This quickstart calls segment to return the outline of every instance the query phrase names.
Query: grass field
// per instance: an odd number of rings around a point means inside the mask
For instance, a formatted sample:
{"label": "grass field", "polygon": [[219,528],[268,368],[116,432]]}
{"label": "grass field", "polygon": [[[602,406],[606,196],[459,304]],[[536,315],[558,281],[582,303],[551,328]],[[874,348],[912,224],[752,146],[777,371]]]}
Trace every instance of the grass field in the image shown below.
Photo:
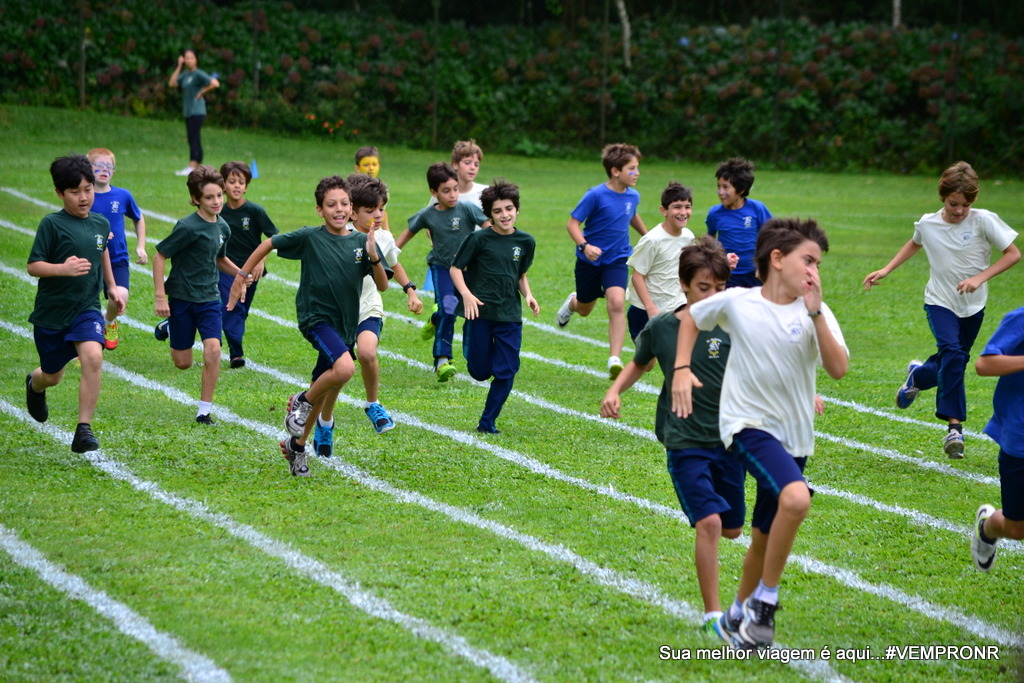
{"label": "grass field", "polygon": [[[760,171],[752,193],[778,215],[815,216],[829,232],[831,247],[821,267],[825,297],[840,321],[851,352],[850,372],[839,383],[821,375],[819,390],[828,402],[807,474],[817,493],[783,581],[774,661],[695,661],[724,650],[696,630],[702,605],[692,565],[693,535],[678,507],[653,430],[658,371],[624,397],[624,420],[615,424],[596,416],[605,389],[606,317],[598,313],[558,331],[554,312],[572,286],[573,249],[563,227],[584,189],[603,180],[600,161],[575,162],[486,155],[479,181],[502,175],[522,186],[521,227],[537,237],[538,257],[529,275],[542,315],[524,330],[524,363],[494,436],[474,432],[487,388],[465,377],[441,386],[427,370],[431,351],[398,291],[384,296],[389,315],[382,341],[382,398],[399,427],[379,437],[361,410],[364,390],[357,376],[338,402],[335,459],[311,462],[312,478],[292,478],[278,450],[285,399],[307,380],[314,354],[293,325],[298,264],[272,257],[249,321],[245,370],[222,369],[211,429],[193,424],[200,370],[176,371],[164,343],[153,340],[153,287],[148,268],[135,268],[120,348],[107,354],[95,428],[103,450],[82,456],[70,452],[79,374],[70,366],[64,383],[48,392],[51,421],[38,426],[24,410],[24,375],[38,363],[28,322],[36,287],[24,268],[38,219],[58,205],[47,170],[54,156],[106,145],[117,153],[116,183],[133,191],[157,240],[190,210],[184,179],[172,175],[186,161],[183,125],[10,106],[0,110],[6,153],[0,172],[0,338],[5,356],[0,411],[5,455],[0,462],[0,680],[432,680],[787,681],[799,678],[864,681],[1020,680],[1024,545],[1004,542],[992,573],[975,572],[969,554],[970,526],[979,503],[999,503],[997,446],[979,433],[990,414],[994,380],[968,373],[969,430],[966,459],[950,463],[942,453],[931,393],[898,414],[892,400],[908,359],[927,356],[934,346],[921,308],[928,263],[920,254],[869,294],[860,290],[862,276],[884,265],[910,235],[914,219],[939,207],[934,177]],[[203,134],[209,163],[256,158],[261,176],[248,191],[284,231],[317,222],[312,189],[323,175],[350,172],[355,145],[285,139],[208,127]],[[389,213],[395,233],[427,199],[425,168],[446,154],[384,147],[381,176],[392,190]],[[641,165],[641,214],[649,227],[658,222],[657,199],[667,180],[677,179],[695,189],[695,233],[715,198],[713,166],[652,161]],[[1021,179],[984,177],[978,206],[994,210],[1018,230],[1024,225]],[[994,279],[977,352],[1006,312],[1022,304],[1024,266]],[[732,600],[747,537],[721,543],[722,598]],[[999,658],[926,657],[906,646],[975,646]],[[416,282],[423,280],[426,239],[415,239],[401,260]]]}

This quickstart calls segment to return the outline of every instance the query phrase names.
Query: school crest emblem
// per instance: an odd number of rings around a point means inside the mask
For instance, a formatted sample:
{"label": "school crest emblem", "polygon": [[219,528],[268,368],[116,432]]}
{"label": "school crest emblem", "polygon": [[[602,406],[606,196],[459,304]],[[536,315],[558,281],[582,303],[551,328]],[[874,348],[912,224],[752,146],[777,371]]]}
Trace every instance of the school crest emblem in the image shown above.
{"label": "school crest emblem", "polygon": [[451,221],[451,226],[452,230],[459,230],[461,223],[461,217],[453,217]]}
{"label": "school crest emblem", "polygon": [[364,252],[363,248],[354,248],[355,262],[360,263],[363,258],[363,252]]}
{"label": "school crest emblem", "polygon": [[513,249],[513,261],[520,261],[522,250],[521,246],[515,246]]}
{"label": "school crest emblem", "polygon": [[102,251],[105,247],[105,239],[103,235],[97,234],[93,237],[95,237],[96,247],[98,251]]}
{"label": "school crest emblem", "polygon": [[111,202],[110,208],[112,213],[116,214],[120,213],[120,202],[116,200]]}
{"label": "school crest emblem", "polygon": [[710,338],[708,341],[708,358],[716,359],[720,357],[720,352],[722,341],[720,338]]}
{"label": "school crest emblem", "polygon": [[244,217],[242,221],[242,229],[245,230],[249,230],[250,228],[250,221],[251,221],[250,217]]}

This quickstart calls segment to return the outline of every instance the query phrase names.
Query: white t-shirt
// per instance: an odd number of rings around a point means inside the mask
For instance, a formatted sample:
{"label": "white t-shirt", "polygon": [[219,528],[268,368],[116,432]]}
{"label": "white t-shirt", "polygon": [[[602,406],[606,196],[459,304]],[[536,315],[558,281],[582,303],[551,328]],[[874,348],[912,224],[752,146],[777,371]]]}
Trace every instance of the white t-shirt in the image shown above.
{"label": "white t-shirt", "polygon": [[[645,277],[646,285],[652,301],[661,312],[674,310],[687,302],[679,282],[679,255],[681,250],[695,241],[695,236],[689,229],[683,228],[680,236],[673,236],[664,230],[663,225],[659,223],[639,240],[627,262],[638,273]],[[644,305],[636,291],[630,276],[626,297],[628,304],[643,309]]]}
{"label": "white t-shirt", "polygon": [[[364,278],[360,301],[359,323],[370,317],[384,317],[384,310],[381,294],[376,287],[372,275],[368,275]],[[393,269],[398,262],[398,258],[401,251],[396,245],[394,236],[388,231],[380,229],[375,232],[377,253],[384,258],[389,267]],[[350,231],[355,230],[354,226],[350,223],[347,227]]]}
{"label": "white t-shirt", "polygon": [[1013,243],[1018,234],[992,211],[972,208],[961,223],[951,224],[942,219],[942,211],[924,215],[915,225],[912,241],[923,247],[930,265],[930,277],[925,288],[925,303],[946,308],[962,318],[974,315],[985,307],[988,288],[987,282],[972,293],[959,293],[956,288],[958,283],[983,271],[990,266],[992,246],[1001,252]]}
{"label": "white t-shirt", "polygon": [[[813,428],[816,369],[821,362],[814,325],[802,298],[785,305],[774,304],[762,296],[762,287],[752,288],[732,288],[690,306],[689,311],[700,330],[711,330],[717,325],[729,334],[732,345],[721,392],[719,424],[723,445],[729,447],[735,434],[745,428],[759,429],[774,435],[794,457],[810,456],[814,450]],[[849,352],[836,319],[826,304],[822,303],[822,315],[837,341]]]}

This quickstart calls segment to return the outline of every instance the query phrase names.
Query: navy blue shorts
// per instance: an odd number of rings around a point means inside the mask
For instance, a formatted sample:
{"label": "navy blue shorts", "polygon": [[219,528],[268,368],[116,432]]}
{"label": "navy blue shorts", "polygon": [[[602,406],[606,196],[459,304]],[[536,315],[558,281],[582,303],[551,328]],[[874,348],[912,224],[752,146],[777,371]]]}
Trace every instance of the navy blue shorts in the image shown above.
{"label": "navy blue shorts", "polygon": [[73,343],[91,341],[103,344],[104,338],[105,321],[101,313],[93,308],[80,312],[69,327],[57,330],[36,325],[33,329],[35,343],[39,357],[41,370],[48,374],[55,374],[63,369],[69,361],[79,355]]}
{"label": "navy blue shorts", "polygon": [[610,263],[595,266],[589,262],[577,258],[575,268],[576,300],[583,303],[589,303],[605,296],[605,292],[610,288],[615,287],[626,289],[628,281],[628,272],[627,259],[623,258]]}
{"label": "navy blue shorts", "polygon": [[762,430],[746,428],[734,435],[731,451],[742,460],[745,468],[757,482],[757,494],[750,524],[768,534],[776,513],[779,493],[788,485],[796,481],[804,481],[803,472],[807,457],[794,458],[774,436]]}
{"label": "navy blue shorts", "polygon": [[[126,289],[130,289],[130,271],[128,261],[120,261],[111,264],[114,279],[117,286],[122,287]],[[104,278],[103,284],[104,296],[109,299],[106,283]]]}
{"label": "navy blue shorts", "polygon": [[756,276],[754,272],[740,274],[732,273],[727,281],[727,288],[737,287],[750,288],[759,287],[763,284]]}
{"label": "navy blue shorts", "polygon": [[368,317],[359,323],[356,330],[356,337],[357,343],[360,335],[365,331],[372,332],[379,340],[381,336],[383,325],[383,319],[379,317]]}
{"label": "navy blue shorts", "polygon": [[645,309],[637,306],[630,305],[627,310],[626,315],[629,333],[633,342],[650,320],[649,315]]}
{"label": "navy blue shorts", "polygon": [[311,375],[311,381],[315,382],[320,376],[332,368],[337,361],[347,353],[354,358],[352,350],[331,325],[325,322],[321,322],[313,325],[305,334],[306,338],[318,352],[318,358]]}
{"label": "navy blue shorts", "polygon": [[1024,521],[1024,458],[1012,456],[1000,449],[998,462],[1001,484],[1001,498],[1003,515],[1011,521],[1018,522]]}
{"label": "navy blue shorts", "polygon": [[741,528],[744,522],[745,512],[744,470],[742,461],[726,450],[723,446],[713,448],[667,449],[667,467],[680,503],[693,528],[698,521],[716,513],[721,517],[723,529]]}
{"label": "navy blue shorts", "polygon": [[173,298],[168,299],[171,314],[169,320],[170,348],[177,350],[186,350],[192,347],[198,331],[201,340],[210,339],[221,340],[222,318],[222,305],[219,299],[215,301],[196,303]]}

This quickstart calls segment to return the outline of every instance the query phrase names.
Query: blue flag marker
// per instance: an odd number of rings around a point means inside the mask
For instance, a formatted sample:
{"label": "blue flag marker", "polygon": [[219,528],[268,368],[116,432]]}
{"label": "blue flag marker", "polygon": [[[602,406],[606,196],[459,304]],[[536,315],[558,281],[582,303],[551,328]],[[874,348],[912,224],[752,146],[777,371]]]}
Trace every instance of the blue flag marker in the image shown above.
{"label": "blue flag marker", "polygon": [[252,178],[255,179],[259,178],[259,174],[257,164],[255,159],[251,159],[250,168]]}

